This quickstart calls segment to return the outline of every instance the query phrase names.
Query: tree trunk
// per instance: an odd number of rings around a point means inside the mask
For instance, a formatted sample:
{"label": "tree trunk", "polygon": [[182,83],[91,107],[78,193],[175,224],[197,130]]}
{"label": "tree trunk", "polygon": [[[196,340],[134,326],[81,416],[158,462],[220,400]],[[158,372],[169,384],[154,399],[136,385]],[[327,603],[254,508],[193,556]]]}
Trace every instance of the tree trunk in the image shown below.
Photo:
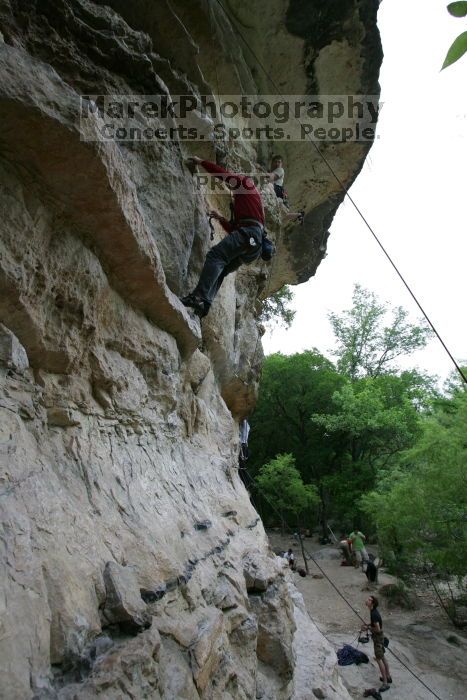
{"label": "tree trunk", "polygon": [[281,520],[281,533],[282,537],[285,537],[285,521],[281,510],[280,514]]}
{"label": "tree trunk", "polygon": [[320,514],[321,534],[322,538],[328,538],[328,533],[327,535],[328,530],[327,525],[328,525],[327,516],[327,510],[325,498],[325,493],[323,487],[319,485],[320,509]]}

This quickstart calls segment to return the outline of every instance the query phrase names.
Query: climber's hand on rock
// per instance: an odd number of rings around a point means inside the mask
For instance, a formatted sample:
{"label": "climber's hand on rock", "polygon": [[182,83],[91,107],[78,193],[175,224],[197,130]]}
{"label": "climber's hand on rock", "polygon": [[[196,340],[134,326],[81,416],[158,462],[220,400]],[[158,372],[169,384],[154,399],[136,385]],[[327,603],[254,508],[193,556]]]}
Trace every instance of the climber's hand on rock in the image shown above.
{"label": "climber's hand on rock", "polygon": [[189,165],[195,165],[201,163],[202,159],[197,156],[193,156],[186,159],[186,163]]}
{"label": "climber's hand on rock", "polygon": [[210,217],[219,221],[223,219],[224,218],[220,213],[215,210],[211,210],[209,214]]}

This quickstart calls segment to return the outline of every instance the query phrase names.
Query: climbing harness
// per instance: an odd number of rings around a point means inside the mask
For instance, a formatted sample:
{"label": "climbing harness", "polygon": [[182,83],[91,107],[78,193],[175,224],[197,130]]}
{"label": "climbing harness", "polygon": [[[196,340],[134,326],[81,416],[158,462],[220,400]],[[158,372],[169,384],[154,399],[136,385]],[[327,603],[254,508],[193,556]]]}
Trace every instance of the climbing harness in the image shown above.
{"label": "climbing harness", "polygon": [[358,643],[360,644],[364,644],[369,643],[370,639],[369,633],[367,630],[365,633],[361,633],[359,637],[358,638]]}

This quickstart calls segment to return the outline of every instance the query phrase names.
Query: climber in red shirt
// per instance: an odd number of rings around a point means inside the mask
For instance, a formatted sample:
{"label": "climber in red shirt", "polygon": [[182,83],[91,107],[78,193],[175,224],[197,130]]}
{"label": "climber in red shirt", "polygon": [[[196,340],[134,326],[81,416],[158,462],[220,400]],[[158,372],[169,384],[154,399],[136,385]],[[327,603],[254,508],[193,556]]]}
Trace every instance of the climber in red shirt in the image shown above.
{"label": "climber in red shirt", "polygon": [[208,252],[198,283],[193,292],[180,299],[185,306],[193,308],[196,314],[201,317],[205,317],[226,275],[236,270],[242,264],[251,263],[261,255],[264,224],[264,212],[261,197],[251,177],[230,172],[215,164],[196,157],[188,159],[189,164],[200,164],[206,170],[222,180],[231,189],[233,196],[233,225],[216,212],[211,212],[211,216],[219,221],[228,235]]}

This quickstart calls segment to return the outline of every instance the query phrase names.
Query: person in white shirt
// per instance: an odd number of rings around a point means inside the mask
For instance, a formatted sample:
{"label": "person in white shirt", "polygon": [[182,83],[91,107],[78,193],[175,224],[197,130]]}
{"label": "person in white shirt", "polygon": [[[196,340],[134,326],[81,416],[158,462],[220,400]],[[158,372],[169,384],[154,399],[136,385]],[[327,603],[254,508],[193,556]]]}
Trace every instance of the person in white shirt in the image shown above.
{"label": "person in white shirt", "polygon": [[[271,171],[269,175],[271,181],[273,185],[276,196],[282,201],[287,209],[289,208],[286,191],[285,192],[284,183],[285,171],[283,167],[283,161],[281,155],[276,155],[272,157],[271,166]],[[297,212],[292,212],[288,211],[286,215],[286,219],[292,219],[296,220],[301,224],[303,224],[304,218],[304,211],[302,210]]]}
{"label": "person in white shirt", "polygon": [[293,550],[289,549],[283,556],[288,562],[290,568],[294,570],[295,564]]}
{"label": "person in white shirt", "polygon": [[283,200],[286,199],[284,187],[284,181],[285,171],[283,167],[283,162],[281,156],[277,155],[272,158],[271,165],[271,169],[270,178],[274,188],[275,193],[278,198]]}

